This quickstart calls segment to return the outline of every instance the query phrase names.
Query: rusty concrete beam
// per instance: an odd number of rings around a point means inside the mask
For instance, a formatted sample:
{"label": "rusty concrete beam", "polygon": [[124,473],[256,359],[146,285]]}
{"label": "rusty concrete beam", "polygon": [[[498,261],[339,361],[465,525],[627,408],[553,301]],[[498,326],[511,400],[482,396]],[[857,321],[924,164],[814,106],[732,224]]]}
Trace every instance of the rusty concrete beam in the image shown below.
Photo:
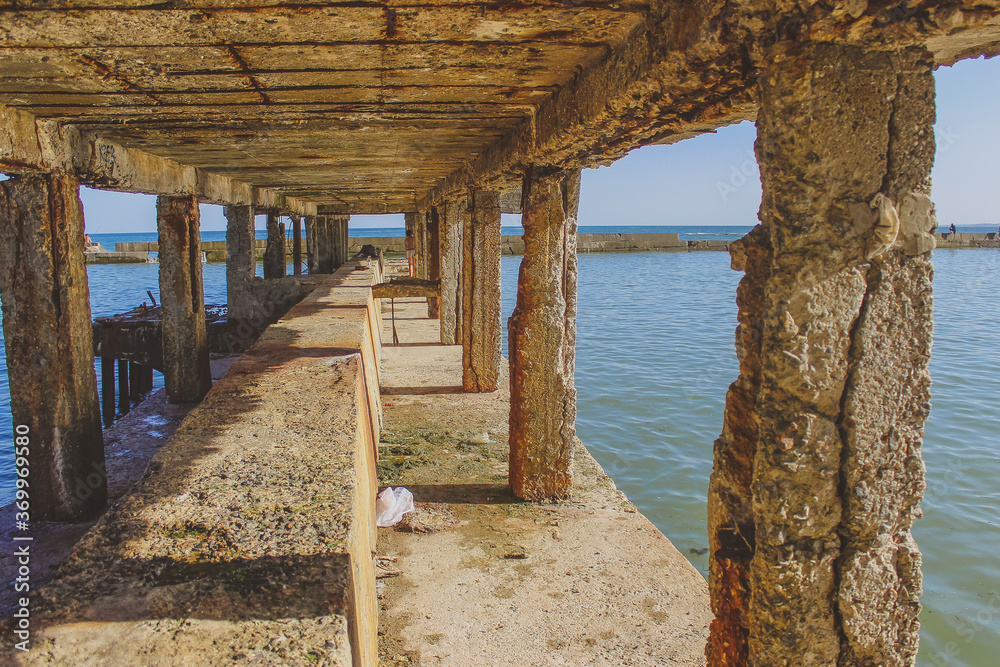
{"label": "rusty concrete beam", "polygon": [[696,3],[652,2],[646,20],[635,26],[627,37],[614,43],[599,61],[585,68],[555,94],[546,98],[534,113],[431,190],[419,205],[425,209],[468,187],[490,185],[533,164],[564,168],[605,166],[635,148],[649,144],[670,143],[756,117],[753,89],[764,45],[792,33],[802,42],[831,41],[887,49],[923,46],[933,53],[938,64],[951,64],[959,58],[1000,53],[1000,9],[994,6],[965,8],[926,1],[901,7],[893,3],[875,7],[859,2],[860,13],[852,15],[845,4],[830,12],[806,10],[774,12],[770,3],[746,0],[736,12],[730,2],[714,0]]}
{"label": "rusty concrete beam", "polygon": [[126,147],[114,142],[53,121],[37,119],[25,111],[0,105],[0,171],[7,174],[66,172],[74,174],[83,184],[100,189],[170,196],[196,195],[199,201],[227,205],[249,205],[302,215],[315,213],[315,205],[271,188],[255,187],[247,183],[191,166],[138,149]]}

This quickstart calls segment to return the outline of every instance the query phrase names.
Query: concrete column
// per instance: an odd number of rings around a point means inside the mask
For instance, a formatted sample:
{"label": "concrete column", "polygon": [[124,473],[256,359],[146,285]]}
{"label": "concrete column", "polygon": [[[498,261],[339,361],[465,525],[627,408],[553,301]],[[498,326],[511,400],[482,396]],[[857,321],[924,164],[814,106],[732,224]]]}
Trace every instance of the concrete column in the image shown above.
{"label": "concrete column", "polygon": [[458,336],[458,314],[460,307],[459,277],[462,269],[462,237],[463,221],[466,214],[466,201],[462,199],[445,202],[439,209],[439,253],[441,288],[440,323],[441,331],[441,342],[447,346],[461,342]]}
{"label": "concrete column", "polygon": [[292,216],[293,234],[293,247],[292,251],[293,267],[293,275],[301,275],[302,271],[302,222],[301,218],[297,216]]}
{"label": "concrete column", "polygon": [[173,403],[198,402],[212,388],[204,307],[198,200],[195,196],[160,196],[157,200],[159,255],[159,277],[161,301],[163,359],[165,386],[168,400]]}
{"label": "concrete column", "polygon": [[275,212],[267,212],[267,243],[264,255],[263,267],[265,279],[281,278],[286,275],[284,226],[279,221],[279,215]]}
{"label": "concrete column", "polygon": [[340,246],[339,265],[342,266],[348,262],[350,255],[349,226],[350,215],[345,215],[340,217],[340,225],[339,229],[340,239]]}
{"label": "concrete column", "polygon": [[469,206],[463,230],[463,306],[462,310],[463,388],[470,392],[489,392],[498,389],[500,371],[502,334],[501,295],[501,220],[499,191],[475,190],[470,193]]}
{"label": "concrete column", "polygon": [[316,216],[305,216],[304,221],[306,241],[307,270],[309,274],[317,273],[318,261],[316,243]]}
{"label": "concrete column", "polygon": [[230,206],[226,208],[227,226],[226,236],[227,256],[226,276],[227,280],[228,319],[232,322],[242,321],[247,322],[254,320],[256,313],[256,306],[251,285],[256,275],[255,231],[253,210],[251,206]]}
{"label": "concrete column", "polygon": [[428,271],[427,242],[426,244],[428,212],[416,212],[414,222],[414,228],[416,259],[416,277],[424,280],[428,279]]}
{"label": "concrete column", "polygon": [[78,195],[78,182],[67,175],[47,174],[15,177],[0,183],[0,287],[11,406],[14,428],[13,443],[18,455],[27,457],[28,477],[31,521],[77,521],[95,517],[105,508],[107,496],[101,417],[94,364],[89,291],[83,252],[83,211]]}
{"label": "concrete column", "polygon": [[574,383],[575,363],[577,263],[576,238],[580,170],[546,170],[531,168],[525,175],[523,190],[523,217],[525,252],[519,272],[517,303],[509,324],[509,353],[511,372],[510,445],[509,476],[512,489],[517,496],[527,500],[568,497],[572,481],[572,455],[575,442],[576,391]]}
{"label": "concrete column", "polygon": [[[723,434],[715,443],[715,466],[709,490],[710,588],[715,618],[707,651],[710,665],[911,665],[915,663],[921,581],[919,552],[909,531],[925,484],[920,441],[929,406],[928,365],[932,333],[930,231],[936,223],[928,193],[933,154],[934,93],[931,56],[918,50],[889,53],[831,44],[783,45],[772,46],[760,78],[757,152],[764,189],[760,228],[731,249],[734,268],[747,271],[738,292],[740,376],[729,392]],[[879,211],[872,208],[878,194],[885,198]]]}
{"label": "concrete column", "polygon": [[315,243],[317,263],[317,273],[324,274],[332,273],[333,269],[332,265],[331,254],[330,216],[322,215],[316,217],[315,227],[316,235]]}
{"label": "concrete column", "polygon": [[[440,215],[438,207],[433,207],[429,215],[427,225],[426,245],[427,253],[427,280],[440,280],[441,276],[440,249],[439,239]],[[440,315],[440,305],[441,299],[437,297],[428,298],[428,318],[437,319]]]}
{"label": "concrete column", "polygon": [[330,259],[333,270],[338,269],[346,263],[347,257],[346,232],[347,222],[350,216],[344,215],[334,215],[329,217],[330,221],[330,237],[331,241],[330,252]]}

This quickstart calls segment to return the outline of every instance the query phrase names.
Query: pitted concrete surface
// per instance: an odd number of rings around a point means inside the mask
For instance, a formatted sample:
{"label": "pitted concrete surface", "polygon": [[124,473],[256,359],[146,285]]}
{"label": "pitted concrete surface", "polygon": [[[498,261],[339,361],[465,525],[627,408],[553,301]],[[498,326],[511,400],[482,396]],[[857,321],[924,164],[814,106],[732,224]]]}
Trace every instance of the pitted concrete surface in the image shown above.
{"label": "pitted concrete surface", "polygon": [[[411,488],[419,508],[397,527],[379,529],[380,585],[380,664],[452,665],[702,665],[710,615],[706,583],[700,574],[626,498],[581,445],[575,453],[573,494],[568,501],[546,504],[523,503],[511,495],[506,485],[508,396],[506,369],[500,390],[490,394],[461,394],[461,347],[434,345],[439,330],[437,320],[427,320],[424,299],[395,300],[400,345],[383,347],[382,386],[386,423],[380,447],[379,484]],[[387,316],[383,340],[391,341],[391,323]]]}
{"label": "pitted concrete surface", "polygon": [[374,576],[370,553],[374,537],[374,471],[372,430],[363,367],[375,363],[372,349],[369,278],[352,276],[347,268],[323,284],[262,336],[185,418],[169,442],[156,453],[141,481],[82,538],[56,578],[32,600],[32,650],[6,654],[7,662],[36,665],[342,665],[371,663],[375,635]]}

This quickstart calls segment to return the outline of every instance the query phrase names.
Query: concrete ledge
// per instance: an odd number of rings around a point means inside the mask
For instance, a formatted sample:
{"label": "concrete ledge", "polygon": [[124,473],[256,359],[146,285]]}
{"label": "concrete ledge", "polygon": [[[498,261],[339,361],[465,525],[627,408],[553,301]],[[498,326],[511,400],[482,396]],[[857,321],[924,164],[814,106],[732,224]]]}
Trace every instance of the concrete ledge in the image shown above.
{"label": "concrete ledge", "polygon": [[376,640],[375,577],[371,554],[374,544],[375,454],[381,420],[378,384],[380,314],[370,289],[374,272],[344,269],[327,279],[260,337],[184,420],[172,439],[156,454],[143,478],[77,545],[72,559],[40,594],[32,613],[32,652],[8,652],[8,664],[112,664],[116,665],[291,664],[374,665]]}

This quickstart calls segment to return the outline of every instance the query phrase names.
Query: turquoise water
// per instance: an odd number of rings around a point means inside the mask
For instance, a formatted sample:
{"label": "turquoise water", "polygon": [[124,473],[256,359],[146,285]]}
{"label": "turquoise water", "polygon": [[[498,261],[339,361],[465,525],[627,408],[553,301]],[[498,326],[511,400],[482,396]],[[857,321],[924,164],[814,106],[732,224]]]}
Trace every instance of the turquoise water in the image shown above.
{"label": "turquoise water", "polygon": [[[707,567],[706,496],[714,440],[721,430],[726,389],[737,373],[733,337],[736,324],[735,289],[741,274],[731,271],[726,252],[590,254],[580,256],[577,371],[579,435],[617,484],[703,573]],[[920,665],[972,667],[995,664],[1000,651],[1000,472],[1000,324],[1000,250],[940,250],[935,252],[935,325],[933,406],[924,444],[929,479],[923,517],[914,530],[924,555],[925,590]],[[93,315],[108,315],[134,307],[158,291],[158,265],[97,265],[88,267]],[[225,264],[205,264],[206,303],[225,303]],[[503,257],[503,305],[507,316],[513,309],[519,257]],[[0,449],[0,503],[12,500],[10,446]],[[0,433],[12,433],[5,367],[0,372]]]}
{"label": "turquoise water", "polygon": [[[706,493],[712,465],[712,443],[721,431],[725,393],[738,371],[733,339],[736,324],[735,287],[742,274],[730,270],[726,252],[590,254],[580,256],[577,372],[579,437],[632,501],[705,574],[707,567]],[[935,252],[935,340],[931,371],[934,378],[932,413],[927,423],[924,449],[928,481],[923,517],[913,530],[925,558],[920,666],[980,667],[996,664],[1000,649],[1000,448],[1000,250],[940,250]],[[505,317],[513,310],[519,258],[503,258],[503,296]]]}

